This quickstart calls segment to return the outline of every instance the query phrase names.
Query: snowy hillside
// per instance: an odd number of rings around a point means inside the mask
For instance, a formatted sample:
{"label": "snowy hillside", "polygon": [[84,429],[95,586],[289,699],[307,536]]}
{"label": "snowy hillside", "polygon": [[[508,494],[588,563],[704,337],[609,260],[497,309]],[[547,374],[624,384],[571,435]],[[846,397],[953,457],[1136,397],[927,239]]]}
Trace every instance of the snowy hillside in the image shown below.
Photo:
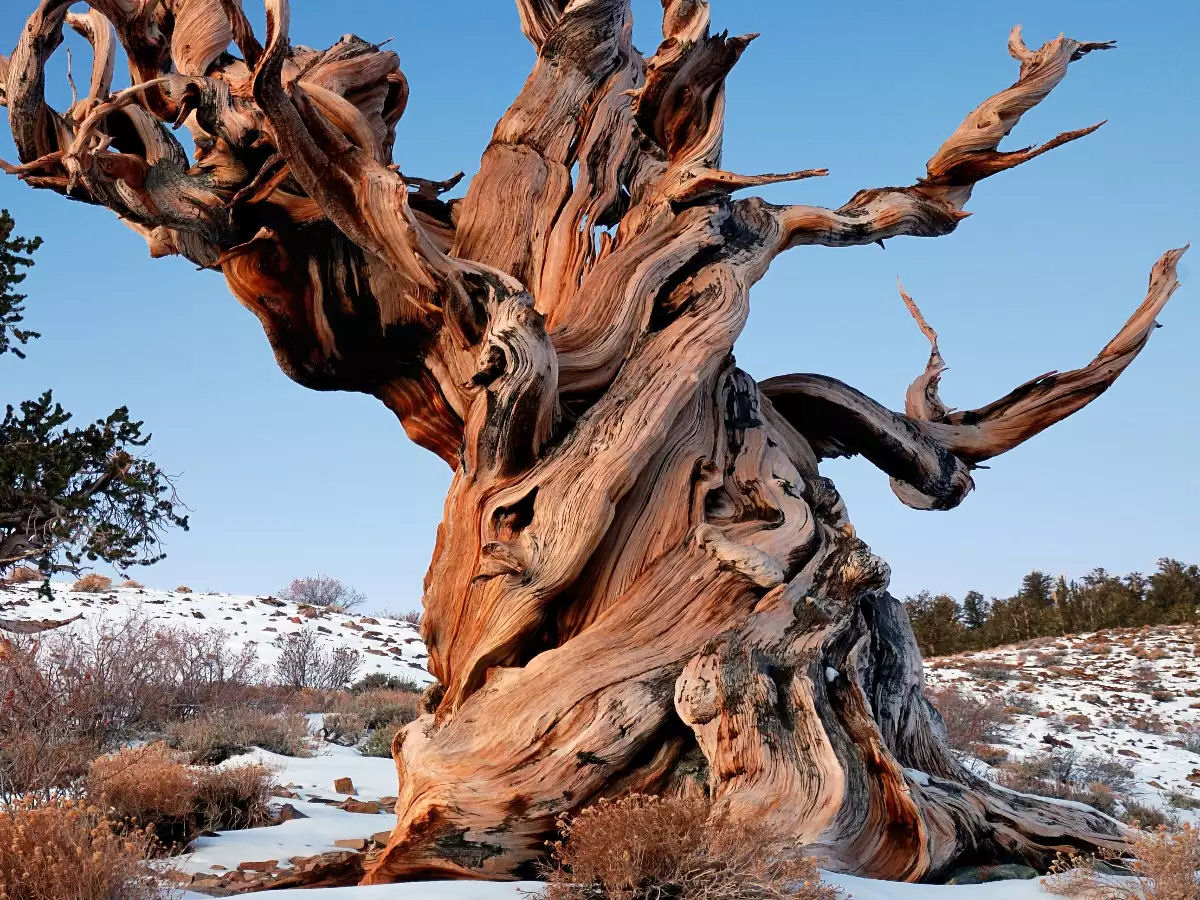
{"label": "snowy hillside", "polygon": [[[925,673],[930,687],[954,685],[973,697],[1003,704],[1012,720],[992,743],[1017,762],[1045,751],[1121,761],[1131,769],[1130,786],[1122,794],[1144,806],[1161,808],[1180,821],[1200,822],[1200,630],[1188,627],[1164,627],[1081,635],[928,660]],[[316,736],[322,716],[311,715],[313,757],[287,757],[258,749],[230,758],[223,766],[259,762],[273,770],[278,787],[275,805],[285,820],[267,827],[207,834],[194,842],[188,854],[168,860],[191,898],[283,881],[319,859],[328,861],[379,847],[395,822],[396,771],[391,759],[362,756],[357,749],[321,742]],[[83,594],[57,583],[52,601],[37,596],[36,584],[0,590],[0,617],[57,620],[83,615],[60,633],[87,635],[101,623],[117,624],[135,615],[178,629],[224,631],[234,647],[252,646],[266,678],[279,655],[278,639],[301,629],[313,629],[328,647],[347,646],[363,654],[358,676],[378,672],[428,683],[425,648],[414,625],[377,616],[319,611],[267,597],[122,588]],[[830,874],[827,878],[851,900],[1021,900],[1050,896],[1040,879],[957,886],[904,885]],[[534,883],[442,883],[351,889],[281,890],[270,896],[374,900],[512,900],[537,896]],[[1180,797],[1197,799],[1196,808],[1180,807]]]}
{"label": "snowy hillside", "polygon": [[54,597],[50,601],[38,595],[36,583],[0,589],[0,609],[4,618],[61,620],[83,615],[64,630],[85,636],[102,622],[117,624],[135,615],[169,627],[199,631],[218,629],[228,634],[231,648],[253,647],[264,677],[269,677],[280,653],[279,638],[303,629],[312,629],[326,648],[344,646],[361,652],[357,678],[376,672],[406,678],[423,685],[432,680],[425,667],[426,654],[416,626],[399,620],[354,613],[334,613],[269,597],[212,593],[203,594],[140,588],[115,588],[99,593],[73,592],[70,582],[54,583]]}
{"label": "snowy hillside", "polygon": [[1200,632],[1192,626],[1159,626],[1035,640],[1029,643],[926,660],[926,680],[929,685],[959,685],[976,696],[1002,701],[1014,718],[1005,738],[994,742],[1016,760],[1052,750],[1119,761],[1132,769],[1132,786],[1121,793],[1141,805],[1163,809],[1181,821],[1200,822],[1200,809],[1187,807],[1188,797],[1200,807]]}

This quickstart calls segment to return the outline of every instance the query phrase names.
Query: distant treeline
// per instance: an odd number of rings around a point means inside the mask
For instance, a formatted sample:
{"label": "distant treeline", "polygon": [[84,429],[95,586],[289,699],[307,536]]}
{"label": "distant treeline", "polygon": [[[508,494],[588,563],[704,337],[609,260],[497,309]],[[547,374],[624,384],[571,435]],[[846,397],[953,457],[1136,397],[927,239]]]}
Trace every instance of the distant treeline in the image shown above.
{"label": "distant treeline", "polygon": [[993,647],[1041,637],[1147,625],[1192,623],[1200,621],[1200,566],[1165,558],[1159,560],[1156,572],[1147,576],[1137,572],[1119,577],[1098,567],[1079,579],[1068,581],[1035,570],[1024,577],[1019,590],[1010,597],[986,599],[980,592],[970,590],[960,602],[950,595],[925,591],[903,600],[923,655],[936,656]]}

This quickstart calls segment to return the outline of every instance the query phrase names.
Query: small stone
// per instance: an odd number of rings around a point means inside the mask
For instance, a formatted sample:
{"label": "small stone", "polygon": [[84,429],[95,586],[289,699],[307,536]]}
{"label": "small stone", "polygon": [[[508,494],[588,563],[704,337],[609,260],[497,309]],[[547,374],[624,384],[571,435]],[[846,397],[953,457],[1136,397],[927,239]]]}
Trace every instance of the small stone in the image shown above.
{"label": "small stone", "polygon": [[391,836],[391,831],[382,831],[376,833],[371,836],[371,841],[376,844],[382,846],[386,846]]}
{"label": "small stone", "polygon": [[355,850],[365,850],[367,843],[367,839],[361,838],[347,838],[345,839],[338,839],[334,841],[335,846]]}
{"label": "small stone", "polygon": [[299,795],[295,792],[282,787],[277,787],[271,791],[271,796],[286,799],[298,799]]}
{"label": "small stone", "polygon": [[206,618],[204,614],[198,610],[192,610],[191,615],[195,618],[200,619],[204,619]]}
{"label": "small stone", "polygon": [[253,861],[239,863],[238,870],[244,872],[267,872],[275,869],[278,863],[276,859],[271,860]]}
{"label": "small stone", "polygon": [[309,817],[300,811],[293,805],[289,803],[283,805],[280,809],[278,816],[280,822],[284,822],[299,819],[304,819]]}
{"label": "small stone", "polygon": [[349,799],[338,805],[342,810],[353,813],[364,814],[379,814],[380,810],[380,805],[379,801],[363,801],[355,799]]}
{"label": "small stone", "polygon": [[333,784],[334,791],[338,793],[354,795],[358,794],[350,777],[336,778]]}
{"label": "small stone", "polygon": [[965,885],[986,883],[1009,880],[1026,880],[1039,877],[1037,871],[1029,867],[1016,864],[1003,864],[1005,865],[967,867],[957,871],[944,883],[948,885]]}

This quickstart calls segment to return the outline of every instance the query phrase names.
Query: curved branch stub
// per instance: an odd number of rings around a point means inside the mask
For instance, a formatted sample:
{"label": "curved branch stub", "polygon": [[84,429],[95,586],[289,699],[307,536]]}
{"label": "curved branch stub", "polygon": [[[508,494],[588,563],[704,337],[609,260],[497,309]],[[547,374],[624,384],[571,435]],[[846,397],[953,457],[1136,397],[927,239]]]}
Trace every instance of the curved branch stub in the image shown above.
{"label": "curved branch stub", "polygon": [[931,346],[930,355],[924,371],[910,386],[906,393],[905,412],[914,418],[925,420],[936,420],[944,416],[947,411],[938,394],[938,385],[946,366],[939,350],[937,333],[926,321],[919,308],[897,278],[897,284],[902,300],[921,331],[929,341]]}

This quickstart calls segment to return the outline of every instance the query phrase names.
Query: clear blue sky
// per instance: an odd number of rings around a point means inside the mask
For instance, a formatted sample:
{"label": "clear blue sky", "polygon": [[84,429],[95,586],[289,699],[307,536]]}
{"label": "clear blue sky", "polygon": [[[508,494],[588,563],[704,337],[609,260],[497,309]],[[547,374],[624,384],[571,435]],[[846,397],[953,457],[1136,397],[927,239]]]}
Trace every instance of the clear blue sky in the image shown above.
{"label": "clear blue sky", "polygon": [[[738,362],[758,378],[802,370],[834,375],[899,409],[905,387],[923,365],[928,350],[895,293],[898,274],[938,330],[949,365],[942,397],[956,407],[980,406],[1042,371],[1084,364],[1108,340],[1144,295],[1149,267],[1163,250],[1200,238],[1200,178],[1196,173],[1200,68],[1190,48],[1200,34],[1200,5],[1193,2],[821,3],[713,0],[714,24],[735,32],[762,32],[729,80],[726,166],[750,172],[829,166],[830,177],[765,190],[768,199],[841,205],[857,188],[911,183],[932,151],[977,102],[1013,81],[1017,67],[1004,48],[1009,27],[1020,21],[1032,47],[1062,31],[1082,40],[1118,39],[1119,50],[1088,56],[1009,139],[1013,148],[1107,118],[1100,132],[981,185],[968,207],[976,214],[947,239],[898,239],[881,248],[801,249],[782,257],[754,291],[751,321],[737,348]],[[393,416],[368,396],[307,392],[279,373],[255,319],[232,299],[220,277],[177,259],[150,261],[143,242],[105,213],[1,179],[0,198],[24,230],[47,240],[31,279],[28,324],[45,333],[24,362],[0,359],[0,402],[15,401],[49,386],[83,420],[125,402],[154,432],[153,451],[192,510],[193,530],[169,536],[167,560],[137,576],[155,585],[247,592],[271,591],[295,575],[326,571],[361,587],[375,605],[416,606],[450,474],[445,464],[407,442]],[[1008,592],[1030,568],[1076,575],[1097,564],[1115,571],[1150,568],[1162,554],[1200,561],[1200,364],[1200,283],[1187,284],[1200,265],[1200,247],[1182,262],[1183,281],[1148,349],[1113,389],[1084,411],[976,473],[977,491],[955,512],[915,512],[895,501],[882,474],[860,460],[829,463],[860,534],[893,565],[893,591]],[[495,121],[516,94],[533,60],[511,5],[503,0],[443,0],[439,3],[294,0],[293,40],[324,48],[346,32],[393,41],[413,90],[395,152],[405,171],[436,178],[474,168]],[[5,0],[0,7],[0,44],[11,50],[32,0]],[[658,2],[637,0],[637,43],[648,53],[657,41]],[[14,157],[5,126],[0,156]]]}

